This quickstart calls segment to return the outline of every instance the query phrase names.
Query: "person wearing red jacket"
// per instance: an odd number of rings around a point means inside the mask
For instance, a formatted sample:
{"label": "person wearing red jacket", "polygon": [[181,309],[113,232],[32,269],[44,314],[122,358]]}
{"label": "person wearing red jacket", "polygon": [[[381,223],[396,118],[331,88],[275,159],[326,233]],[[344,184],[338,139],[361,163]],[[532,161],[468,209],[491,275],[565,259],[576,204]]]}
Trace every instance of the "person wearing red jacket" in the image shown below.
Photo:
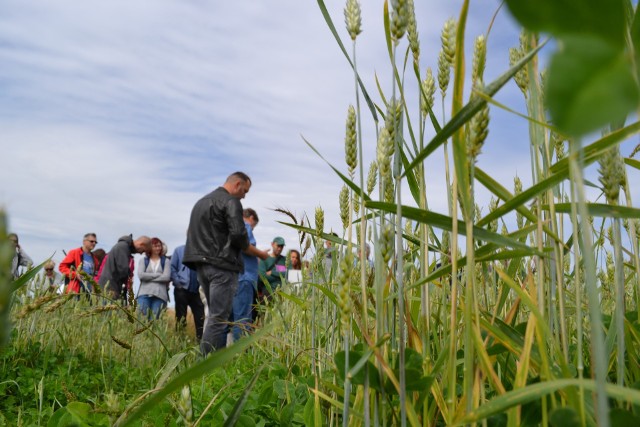
{"label": "person wearing red jacket", "polygon": [[81,247],[70,250],[59,266],[59,271],[64,275],[67,285],[65,289],[65,293],[69,293],[92,292],[91,284],[82,280],[77,272],[82,271],[93,278],[97,273],[98,259],[91,253],[97,243],[97,238],[95,233],[88,233],[84,235],[83,242]]}

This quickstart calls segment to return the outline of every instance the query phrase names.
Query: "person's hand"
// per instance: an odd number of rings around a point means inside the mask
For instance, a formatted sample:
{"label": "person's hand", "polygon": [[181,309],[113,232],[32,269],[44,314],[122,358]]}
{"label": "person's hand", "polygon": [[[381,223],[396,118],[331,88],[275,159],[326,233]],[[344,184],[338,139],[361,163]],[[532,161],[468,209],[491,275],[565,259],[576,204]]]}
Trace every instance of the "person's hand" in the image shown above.
{"label": "person's hand", "polygon": [[266,260],[269,256],[268,251],[259,251],[261,252],[259,256],[262,260]]}

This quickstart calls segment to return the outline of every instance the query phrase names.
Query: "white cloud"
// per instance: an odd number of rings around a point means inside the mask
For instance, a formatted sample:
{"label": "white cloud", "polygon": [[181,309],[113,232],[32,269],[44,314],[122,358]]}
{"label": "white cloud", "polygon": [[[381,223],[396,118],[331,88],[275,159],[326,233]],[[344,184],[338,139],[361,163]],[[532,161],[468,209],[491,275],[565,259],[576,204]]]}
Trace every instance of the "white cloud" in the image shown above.
{"label": "white cloud", "polygon": [[[38,262],[57,250],[56,261],[62,259],[61,251],[80,245],[81,235],[92,230],[107,251],[123,234],[160,236],[172,249],[183,241],[191,209],[196,200],[222,183],[227,174],[240,169],[252,176],[254,185],[243,204],[256,209],[262,218],[255,234],[261,247],[267,247],[274,235],[282,235],[289,243],[298,240],[295,232],[276,223],[290,219],[271,210],[277,206],[292,210],[299,219],[306,211],[312,222],[316,205],[326,210],[327,228],[339,229],[338,209],[339,177],[301,140],[303,135],[335,166],[344,172],[344,131],[347,107],[355,102],[353,74],[314,1],[280,0],[265,2],[140,1],[80,2],[65,0],[46,2],[6,0],[0,15],[0,136],[4,165],[0,172],[0,201],[9,211],[11,228],[20,234],[23,247]],[[382,2],[363,2],[363,32],[357,41],[358,69],[374,102],[381,102],[375,80],[377,76],[385,96],[390,96],[392,82],[382,23]],[[515,173],[529,175],[526,122],[492,111],[492,120],[500,116],[500,130],[491,131],[485,153],[500,160],[480,159],[509,189]],[[421,65],[436,68],[440,31],[445,18],[458,16],[459,1],[416,2],[422,52]],[[518,44],[518,34],[504,10],[498,16],[489,39],[486,81],[491,81],[509,67],[507,47]],[[446,213],[443,155],[441,149],[427,160],[428,188],[431,209]],[[473,37],[486,31],[493,11],[483,2],[472,2],[467,33],[466,54],[471,55]],[[365,177],[376,146],[374,123],[362,98]],[[342,2],[326,2],[332,17],[349,53],[351,45],[344,31]],[[501,102],[523,109],[516,87],[510,84],[499,94]],[[408,105],[418,105],[412,72],[406,72]],[[505,150],[516,133],[523,147]],[[397,52],[404,56],[405,43]]]}

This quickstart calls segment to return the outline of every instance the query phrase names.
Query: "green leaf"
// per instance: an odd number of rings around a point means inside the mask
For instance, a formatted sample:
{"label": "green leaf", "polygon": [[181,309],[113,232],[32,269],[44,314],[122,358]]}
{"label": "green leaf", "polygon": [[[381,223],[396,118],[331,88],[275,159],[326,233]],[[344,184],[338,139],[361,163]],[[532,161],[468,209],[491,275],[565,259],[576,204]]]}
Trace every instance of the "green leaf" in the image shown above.
{"label": "green leaf", "polygon": [[[546,178],[507,201],[492,212],[478,221],[477,225],[482,226],[487,224],[493,220],[501,217],[525,204],[539,194],[549,189],[568,178],[569,174],[569,165],[568,158],[565,158],[551,166],[550,170],[551,174]],[[637,133],[640,131],[640,122],[636,122],[618,131],[613,132],[593,143],[583,148],[584,156],[583,162],[586,167],[598,159],[606,150]]]}
{"label": "green leaf", "polygon": [[137,409],[133,409],[138,402],[136,401],[129,407],[125,411],[114,425],[130,425],[142,415],[156,407],[169,394],[182,388],[182,386],[214,370],[224,366],[236,355],[241,353],[253,343],[261,339],[270,332],[275,324],[268,324],[252,335],[243,338],[236,342],[230,347],[210,353],[208,357],[183,372],[165,385],[164,387],[148,398]]}
{"label": "green leaf", "polygon": [[[417,153],[410,165],[406,167],[403,176],[405,175],[441,146],[458,130],[463,126],[482,108],[486,105],[487,101],[482,97],[474,97],[448,121],[433,138],[424,149]],[[506,83],[512,79],[515,74],[531,60],[546,43],[544,42],[530,52],[517,63],[491,83],[485,87],[483,93],[490,97],[496,94]]]}
{"label": "green leaf", "polygon": [[[587,203],[586,205],[589,215],[596,217],[619,218],[640,218],[640,208],[633,208],[624,206],[593,203]],[[555,209],[557,213],[571,213],[571,203],[560,203],[555,205]],[[549,205],[543,205],[542,210],[549,210]]]}
{"label": "green leaf", "polygon": [[552,119],[559,129],[570,135],[579,136],[598,129],[614,121],[620,120],[637,107],[639,98],[638,89],[633,76],[631,64],[623,50],[600,38],[587,36],[578,37],[570,36],[560,41],[560,50],[554,54],[550,62],[547,84],[547,102]]}
{"label": "green leaf", "polygon": [[[349,372],[351,375],[351,380],[352,384],[360,385],[364,385],[365,381],[365,372],[369,380],[369,384],[372,388],[380,391],[381,389],[377,370],[374,365],[368,358],[371,352],[364,353],[356,351],[349,351]],[[334,359],[340,378],[344,381],[345,377],[346,359],[346,352],[341,351],[335,354]]]}
{"label": "green leaf", "polygon": [[516,19],[526,28],[535,31],[549,32],[557,36],[569,34],[596,35],[611,42],[620,47],[624,46],[625,26],[624,0],[506,0],[507,6]]}
{"label": "green leaf", "polygon": [[235,425],[239,419],[250,394],[261,372],[265,365],[259,367],[240,397],[234,406],[232,411],[229,415],[224,424],[225,427],[230,427]]}
{"label": "green leaf", "polygon": [[[444,230],[452,231],[452,227],[453,221],[451,217],[427,210],[406,206],[401,206],[401,216],[421,223],[425,223]],[[474,238],[480,240],[493,243],[502,246],[529,250],[539,255],[544,255],[523,243],[497,233],[491,232],[485,229],[477,227],[473,227]],[[396,205],[392,203],[378,202],[366,202],[365,206],[372,209],[379,209],[391,213],[396,213]],[[458,220],[458,232],[465,236],[466,227],[463,221]]]}
{"label": "green leaf", "polygon": [[615,408],[610,411],[609,415],[610,419],[610,425],[618,427],[637,427],[640,423],[640,417],[639,417],[628,411],[619,408]]}

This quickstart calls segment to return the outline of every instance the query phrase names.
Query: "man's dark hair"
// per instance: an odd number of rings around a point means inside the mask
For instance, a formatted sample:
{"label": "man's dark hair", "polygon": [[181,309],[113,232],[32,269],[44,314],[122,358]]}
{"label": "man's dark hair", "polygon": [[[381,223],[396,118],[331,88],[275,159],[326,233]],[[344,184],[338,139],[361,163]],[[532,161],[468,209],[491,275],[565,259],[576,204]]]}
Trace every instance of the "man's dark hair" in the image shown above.
{"label": "man's dark hair", "polygon": [[250,208],[247,208],[243,210],[243,217],[245,218],[249,218],[253,217],[257,223],[259,220],[258,215],[254,209]]}
{"label": "man's dark hair", "polygon": [[95,233],[86,233],[83,238],[86,239],[90,237],[93,237],[95,240],[97,237]]}
{"label": "man's dark hair", "polygon": [[247,183],[252,184],[252,182],[249,176],[243,172],[237,171],[228,176],[226,182],[230,182],[236,180],[240,180],[244,182],[249,182]]}

